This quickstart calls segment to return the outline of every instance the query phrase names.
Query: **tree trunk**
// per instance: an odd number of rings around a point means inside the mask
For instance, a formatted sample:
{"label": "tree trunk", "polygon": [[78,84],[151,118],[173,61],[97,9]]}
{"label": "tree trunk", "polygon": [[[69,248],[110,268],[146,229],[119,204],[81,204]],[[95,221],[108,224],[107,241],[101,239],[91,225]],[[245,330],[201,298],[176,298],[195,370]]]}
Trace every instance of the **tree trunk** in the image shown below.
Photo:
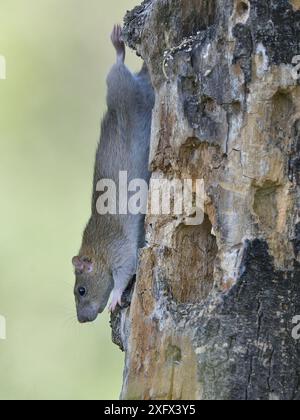
{"label": "tree trunk", "polygon": [[300,399],[300,342],[293,338],[293,318],[300,313],[300,85],[296,66],[300,48],[300,0],[147,0],[125,16],[125,40],[147,62],[156,94],[156,103],[153,116],[150,163],[154,177],[204,179],[206,196],[204,222],[198,226],[186,226],[183,216],[148,216],[146,224],[148,245],[141,253],[139,271],[130,307],[121,311],[113,319],[114,339],[126,352],[123,388],[121,398],[126,399],[287,400]]}

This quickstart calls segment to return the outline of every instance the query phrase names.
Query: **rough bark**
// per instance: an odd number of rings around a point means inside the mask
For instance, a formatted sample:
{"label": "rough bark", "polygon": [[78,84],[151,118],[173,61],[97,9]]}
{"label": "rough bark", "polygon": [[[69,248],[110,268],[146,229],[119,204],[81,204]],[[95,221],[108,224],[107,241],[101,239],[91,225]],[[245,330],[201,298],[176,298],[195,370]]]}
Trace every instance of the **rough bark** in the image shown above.
{"label": "rough bark", "polygon": [[122,399],[228,399],[239,400],[256,399],[287,400],[300,399],[300,343],[292,338],[293,317],[300,314],[300,83],[293,75],[293,57],[300,54],[300,2],[296,0],[147,0],[125,16],[126,41],[148,64],[156,94],[156,103],[153,116],[150,163],[153,176],[201,178],[205,180],[206,199],[204,223],[200,226],[186,226],[182,217],[148,217],[146,225],[148,244],[141,254],[139,271],[130,306],[120,311],[113,319],[114,339],[126,353]]}

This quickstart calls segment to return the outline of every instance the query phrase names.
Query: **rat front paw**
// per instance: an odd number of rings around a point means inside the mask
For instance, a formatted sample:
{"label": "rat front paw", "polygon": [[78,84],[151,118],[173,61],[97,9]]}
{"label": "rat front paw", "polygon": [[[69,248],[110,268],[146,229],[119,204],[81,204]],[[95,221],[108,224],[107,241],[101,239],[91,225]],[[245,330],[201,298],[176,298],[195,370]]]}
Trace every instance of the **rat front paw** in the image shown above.
{"label": "rat front paw", "polygon": [[112,293],[112,301],[109,306],[109,312],[113,313],[115,310],[118,304],[120,307],[122,304],[122,302],[121,301],[123,292],[121,290],[115,289],[114,289]]}

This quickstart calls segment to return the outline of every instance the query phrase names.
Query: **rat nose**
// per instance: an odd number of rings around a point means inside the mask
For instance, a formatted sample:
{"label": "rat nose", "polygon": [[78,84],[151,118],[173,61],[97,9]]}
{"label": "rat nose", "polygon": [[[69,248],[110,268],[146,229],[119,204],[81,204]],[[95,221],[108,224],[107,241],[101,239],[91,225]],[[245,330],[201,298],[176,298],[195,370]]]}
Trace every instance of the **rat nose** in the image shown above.
{"label": "rat nose", "polygon": [[78,318],[77,316],[79,323],[83,324],[88,322],[86,318],[80,315],[78,315]]}
{"label": "rat nose", "polygon": [[83,324],[86,323],[91,322],[87,317],[80,315],[78,315],[78,319],[79,323]]}
{"label": "rat nose", "polygon": [[89,307],[84,307],[86,308],[78,308],[77,315],[77,316],[79,323],[83,323],[82,324],[91,322],[95,321],[98,315],[98,311],[96,311]]}
{"label": "rat nose", "polygon": [[79,313],[78,318],[79,323],[83,324],[86,323],[93,322],[96,318],[96,316],[82,315],[81,316]]}

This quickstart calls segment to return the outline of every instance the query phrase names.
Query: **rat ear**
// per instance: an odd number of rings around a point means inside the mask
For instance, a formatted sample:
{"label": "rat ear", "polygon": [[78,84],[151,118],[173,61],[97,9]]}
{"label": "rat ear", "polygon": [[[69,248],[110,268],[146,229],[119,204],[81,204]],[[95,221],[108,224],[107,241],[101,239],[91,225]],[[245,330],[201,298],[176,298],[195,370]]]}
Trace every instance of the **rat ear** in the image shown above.
{"label": "rat ear", "polygon": [[75,256],[77,257],[73,257],[72,262],[72,263],[76,270],[81,271],[85,270],[84,269],[84,263],[79,256]]}
{"label": "rat ear", "polygon": [[87,273],[92,273],[94,269],[94,266],[92,262],[90,261],[86,261],[88,262],[84,262],[84,271]]}

